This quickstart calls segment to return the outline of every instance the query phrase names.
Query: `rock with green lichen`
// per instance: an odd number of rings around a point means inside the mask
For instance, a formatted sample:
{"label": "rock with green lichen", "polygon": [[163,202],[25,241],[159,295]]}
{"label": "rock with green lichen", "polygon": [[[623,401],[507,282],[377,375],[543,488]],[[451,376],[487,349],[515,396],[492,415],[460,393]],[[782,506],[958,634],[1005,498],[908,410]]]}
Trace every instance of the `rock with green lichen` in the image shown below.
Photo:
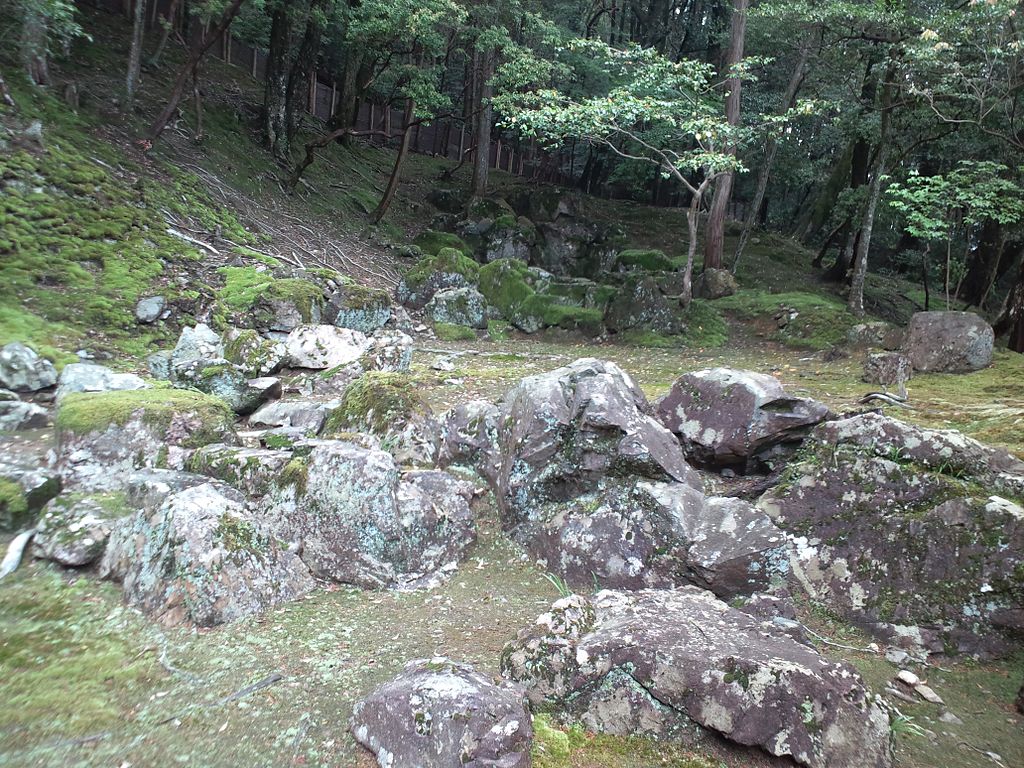
{"label": "rock with green lichen", "polygon": [[207,444],[216,442],[235,443],[234,416],[229,406],[221,399],[195,391],[171,389],[149,389],[98,393],[73,393],[64,398],[58,408],[55,420],[57,431],[57,467],[66,484],[95,490],[116,489],[122,485],[127,474],[136,469],[161,466],[180,468],[190,451]]}
{"label": "rock with green lichen", "polygon": [[348,328],[369,334],[383,327],[392,317],[392,303],[390,295],[385,290],[361,285],[349,279],[343,281],[338,289],[329,298],[324,315],[324,321],[342,328]]}
{"label": "rock with green lichen", "polygon": [[412,244],[417,247],[428,256],[436,256],[445,250],[455,250],[468,257],[472,249],[455,234],[428,229],[421,233],[414,239]]}
{"label": "rock with green lichen", "polygon": [[423,258],[405,274],[397,289],[397,295],[400,302],[413,309],[422,309],[438,291],[455,288],[465,288],[477,282],[480,266],[461,250],[454,248],[441,248],[440,250]]}
{"label": "rock with green lichen", "polygon": [[604,323],[610,331],[617,333],[631,329],[640,328],[666,334],[680,333],[684,326],[678,308],[668,301],[658,287],[657,281],[653,277],[632,275],[626,277],[619,290],[610,301],[604,313]]}
{"label": "rock with green lichen", "polygon": [[709,300],[715,300],[734,295],[738,289],[737,281],[731,272],[725,269],[709,269],[702,270],[693,283],[692,296]]}
{"label": "rock with green lichen", "polygon": [[245,498],[234,489],[216,482],[207,482],[168,493],[158,504],[150,503],[116,529],[105,557],[106,575],[122,583],[126,603],[141,610],[165,627],[187,624],[208,628],[264,611],[310,592],[316,584],[297,554],[260,525],[256,514],[248,508]]}
{"label": "rock with green lichen", "polygon": [[926,429],[870,413],[821,424],[812,434],[777,486],[760,498],[758,505],[794,540],[790,558],[795,583],[837,614],[894,644],[941,653],[1000,653],[1012,646],[1012,637],[1024,627],[1024,463],[1002,450],[987,447],[955,431]]}
{"label": "rock with green lichen", "polygon": [[325,438],[344,432],[367,432],[379,438],[391,451],[400,464],[432,465],[436,460],[440,434],[438,425],[429,406],[420,395],[415,381],[408,374],[374,371],[365,374],[352,382],[342,393],[338,407],[331,412],[322,431]]}
{"label": "rock with green lichen", "polygon": [[7,532],[16,531],[33,524],[44,505],[59,493],[61,488],[61,481],[57,473],[45,466],[45,458],[30,455],[26,453],[22,455],[4,456],[0,457],[0,531]]}
{"label": "rock with green lichen", "polygon": [[472,287],[448,289],[436,292],[425,307],[425,313],[433,322],[479,329],[487,328],[487,308],[486,301],[481,293]]}
{"label": "rock with green lichen", "polygon": [[84,567],[97,562],[103,554],[112,531],[119,520],[132,513],[122,492],[92,494],[71,492],[62,494],[48,503],[41,513],[33,543],[33,552],[36,557],[53,561],[68,567]]}
{"label": "rock with green lichen", "polygon": [[813,648],[798,642],[694,586],[674,590],[600,591],[591,601],[577,594],[562,599],[503,649],[501,665],[504,676],[525,685],[532,704],[581,722],[589,730],[625,736],[646,735],[666,739],[692,739],[695,727],[810,768],[887,768],[893,764],[889,716],[850,665],[830,661]]}
{"label": "rock with green lichen", "polygon": [[345,366],[357,361],[370,349],[370,343],[365,334],[354,330],[327,325],[303,325],[294,329],[284,341],[286,363],[291,367],[319,370]]}
{"label": "rock with green lichen", "polygon": [[503,214],[494,219],[492,224],[482,236],[481,251],[485,262],[508,258],[529,261],[534,251],[537,241],[537,229],[527,218],[517,218],[513,215]]}
{"label": "rock with green lichen", "polygon": [[253,428],[295,427],[316,434],[320,432],[330,411],[337,407],[337,402],[329,403],[305,400],[289,400],[268,403],[249,416],[248,423]]}
{"label": "rock with green lichen", "polygon": [[498,441],[500,418],[500,409],[493,403],[481,399],[457,405],[441,417],[440,444],[438,456],[438,465],[444,467],[459,465],[472,467],[491,483],[496,482],[500,460]]}
{"label": "rock with green lichen", "polygon": [[518,260],[502,259],[484,266],[479,273],[479,289],[489,304],[501,312],[502,316],[518,329],[528,333],[535,333],[546,327],[557,326],[571,330],[578,329],[590,335],[598,335],[603,329],[600,310],[573,305],[569,300],[545,292],[553,277],[544,271],[531,268]]}
{"label": "rock with green lichen", "polygon": [[286,333],[303,324],[317,324],[322,321],[325,303],[325,287],[314,281],[317,277],[304,272],[297,272],[295,277],[276,278],[268,268],[260,267],[225,267],[219,270],[225,279],[225,284],[218,292],[218,302],[224,318],[230,325]]}
{"label": "rock with green lichen", "polygon": [[678,265],[662,251],[655,249],[626,249],[618,253],[615,259],[615,266],[621,271],[642,270],[652,272],[665,272],[674,270]]}
{"label": "rock with green lichen", "polygon": [[456,663],[444,657],[409,661],[397,677],[385,683],[355,704],[349,728],[357,741],[375,754],[381,766],[424,766],[480,768],[530,768],[533,731],[522,688],[511,684],[495,685],[490,678],[466,664]]}
{"label": "rock with green lichen", "polygon": [[230,329],[224,336],[224,358],[239,368],[244,375],[251,378],[270,375],[278,371],[284,363],[286,354],[284,346],[279,342],[264,337],[252,329]]}
{"label": "rock with green lichen", "polygon": [[50,426],[51,418],[48,409],[34,403],[19,401],[0,401],[0,432],[7,432],[40,429]]}
{"label": "rock with green lichen", "polygon": [[217,444],[211,444],[196,450],[186,463],[186,469],[191,472],[219,480],[240,490],[249,497],[260,497],[266,495],[278,482],[282,472],[292,459],[292,453],[286,450],[269,450]]}
{"label": "rock with green lichen", "polygon": [[296,447],[294,456],[280,476],[277,490],[268,494],[262,503],[261,517],[280,539],[300,544],[303,560],[317,576],[339,582],[377,588],[391,587],[410,588],[432,584],[452,570],[476,537],[473,517],[468,505],[472,488],[439,471],[411,473],[402,479],[390,454],[347,441],[313,440]]}

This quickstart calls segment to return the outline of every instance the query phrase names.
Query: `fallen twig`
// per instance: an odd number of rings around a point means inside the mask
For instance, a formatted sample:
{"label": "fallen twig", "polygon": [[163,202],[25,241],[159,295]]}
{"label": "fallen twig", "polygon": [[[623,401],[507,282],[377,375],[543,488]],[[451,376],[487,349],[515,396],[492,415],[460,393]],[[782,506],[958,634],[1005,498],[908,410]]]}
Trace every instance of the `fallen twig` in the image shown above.
{"label": "fallen twig", "polygon": [[36,528],[32,528],[17,535],[10,543],[7,551],[0,565],[0,579],[4,578],[15,571],[20,564],[25,549],[36,533]]}
{"label": "fallen twig", "polygon": [[217,249],[210,245],[188,235],[172,227],[167,227],[166,233],[201,248],[220,258],[221,254]]}

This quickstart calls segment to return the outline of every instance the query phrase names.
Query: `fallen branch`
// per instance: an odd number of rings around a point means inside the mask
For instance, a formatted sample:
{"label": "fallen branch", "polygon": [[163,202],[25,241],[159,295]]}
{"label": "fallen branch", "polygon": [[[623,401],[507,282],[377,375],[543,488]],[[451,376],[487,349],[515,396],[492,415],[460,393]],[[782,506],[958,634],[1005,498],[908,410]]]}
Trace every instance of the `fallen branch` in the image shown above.
{"label": "fallen branch", "polygon": [[880,651],[876,648],[871,648],[857,647],[835,642],[817,633],[805,625],[803,625],[804,630],[821,642],[832,647],[863,653],[877,654]]}
{"label": "fallen branch", "polygon": [[866,394],[857,401],[861,404],[867,404],[876,400],[881,401],[884,403],[908,409],[915,410],[914,406],[907,403],[904,398],[891,394],[879,392],[872,392]]}
{"label": "fallen branch", "polygon": [[284,676],[278,672],[274,672],[261,680],[251,685],[245,687],[228,696],[223,698],[216,703],[216,705],[223,705],[244,697],[263,689],[283,680]]}
{"label": "fallen branch", "polygon": [[166,233],[201,248],[209,252],[220,259],[221,254],[217,249],[210,245],[192,237],[172,227],[167,227]]}

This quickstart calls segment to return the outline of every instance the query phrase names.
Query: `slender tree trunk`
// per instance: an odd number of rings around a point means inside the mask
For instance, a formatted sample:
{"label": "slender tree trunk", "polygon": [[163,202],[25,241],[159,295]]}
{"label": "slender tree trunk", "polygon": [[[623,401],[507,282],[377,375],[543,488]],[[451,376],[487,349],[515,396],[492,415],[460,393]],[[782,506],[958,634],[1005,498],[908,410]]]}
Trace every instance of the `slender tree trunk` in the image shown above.
{"label": "slender tree trunk", "polygon": [[166,14],[161,20],[162,28],[161,35],[156,48],[152,56],[149,60],[149,66],[154,68],[158,66],[163,53],[175,25],[178,9],[180,4],[180,0],[171,0],[171,3]]}
{"label": "slender tree trunk", "polygon": [[491,52],[475,52],[473,56],[478,57],[475,75],[477,79],[477,109],[475,117],[474,141],[476,145],[470,191],[470,202],[486,195],[489,172],[489,157],[492,131],[493,113],[491,102],[493,90],[490,80],[494,73],[495,63],[495,54]]}
{"label": "slender tree trunk", "polygon": [[[764,161],[759,173],[753,200],[738,242],[731,273],[736,274],[744,250],[748,242],[755,223],[761,212],[771,172],[778,149],[778,141],[774,134],[769,136],[766,143]],[[786,112],[794,106],[799,89],[806,75],[808,58],[818,32],[814,30],[808,34],[801,47],[799,55],[783,98],[782,111]]]}
{"label": "slender tree trunk", "polygon": [[125,104],[125,112],[129,112],[133,109],[135,97],[141,74],[142,52],[145,28],[145,15],[147,4],[146,0],[135,0],[134,7],[132,32],[127,70]]}
{"label": "slender tree trunk", "polygon": [[1024,258],[1020,264],[1018,276],[1015,284],[1010,290],[999,318],[994,325],[997,337],[1008,336],[1008,348],[1012,351],[1024,354]]}
{"label": "slender tree trunk", "polygon": [[683,270],[683,283],[680,298],[680,304],[683,309],[688,308],[692,301],[692,276],[698,242],[698,231],[700,210],[704,194],[707,188],[712,183],[712,178],[706,178],[693,192],[687,214],[688,241],[687,260]]}
{"label": "slender tree trunk", "polygon": [[[306,110],[306,100],[311,84],[316,78],[317,62],[321,41],[322,30],[321,21],[321,10],[325,4],[325,0],[313,0],[310,5],[302,40],[289,76],[286,105],[286,121],[289,148],[294,141],[299,128],[301,116]],[[315,112],[316,105],[315,98],[311,110]]]}
{"label": "slender tree trunk", "polygon": [[381,221],[388,210],[393,200],[401,179],[401,172],[403,164],[408,153],[415,111],[415,100],[407,98],[403,121],[403,132],[399,149],[388,184],[378,205],[371,215],[371,222],[375,224]]}
{"label": "slender tree trunk", "polygon": [[32,4],[28,4],[23,13],[20,47],[22,62],[30,82],[35,85],[45,86],[50,83],[47,46],[48,28],[46,16]]}
{"label": "slender tree trunk", "polygon": [[890,59],[886,71],[882,88],[881,103],[879,146],[871,180],[868,198],[855,261],[848,303],[849,310],[857,317],[861,317],[865,314],[863,297],[868,263],[868,257],[877,207],[881,195],[890,146],[889,132],[892,120],[893,101],[895,85],[896,63],[890,51]]}
{"label": "slender tree trunk", "polygon": [[263,125],[265,145],[277,159],[286,161],[290,153],[289,139],[287,125],[287,109],[292,30],[292,13],[287,4],[282,2],[277,5],[272,15],[264,92]]}
{"label": "slender tree trunk", "polygon": [[[723,260],[725,219],[734,181],[734,172],[729,172],[721,175],[715,185],[715,191],[710,208],[705,245],[704,269],[721,269]],[[733,9],[731,22],[730,41],[723,68],[729,70],[740,62],[743,57],[747,11],[750,0],[733,0]],[[740,77],[733,77],[728,80],[728,93],[725,106],[727,122],[732,126],[737,126],[740,122],[741,91],[742,83]],[[736,152],[735,144],[728,148],[728,153],[734,156]]]}
{"label": "slender tree trunk", "polygon": [[230,4],[226,9],[215,27],[194,52],[190,55],[189,59],[180,69],[164,109],[156,119],[150,128],[149,137],[152,142],[158,139],[170,121],[181,101],[190,78],[194,75],[201,59],[214,44],[226,31],[237,14],[244,0],[231,0]]}
{"label": "slender tree trunk", "polygon": [[925,311],[930,311],[930,288],[929,277],[930,263],[929,258],[931,245],[930,241],[926,246],[925,250],[922,255],[922,280],[925,297],[925,303],[924,307]]}

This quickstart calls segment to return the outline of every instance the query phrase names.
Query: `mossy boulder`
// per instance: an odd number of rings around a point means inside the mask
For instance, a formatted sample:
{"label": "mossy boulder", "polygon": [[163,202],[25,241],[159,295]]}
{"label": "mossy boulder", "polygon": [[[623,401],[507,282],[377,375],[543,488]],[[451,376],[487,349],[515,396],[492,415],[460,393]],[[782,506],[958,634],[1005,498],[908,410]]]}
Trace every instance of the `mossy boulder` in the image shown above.
{"label": "mossy boulder", "polygon": [[215,442],[235,443],[237,439],[233,430],[234,415],[226,401],[197,391],[170,389],[142,390],[70,394],[61,401],[56,415],[58,467],[66,484],[101,490],[117,488],[130,471],[143,467],[180,466],[190,451],[203,445]]}
{"label": "mossy boulder", "polygon": [[428,256],[435,256],[445,249],[454,249],[466,256],[470,256],[472,251],[469,247],[459,236],[452,233],[436,231],[428,229],[421,233],[414,239],[412,244],[417,247]]}
{"label": "mossy boulder", "polygon": [[439,340],[444,341],[471,341],[477,338],[476,332],[473,328],[466,325],[439,322],[435,322],[433,326],[434,333]]}
{"label": "mossy boulder", "polygon": [[480,266],[461,251],[453,248],[443,248],[435,254],[425,257],[406,273],[398,288],[398,298],[405,305],[415,309],[422,309],[438,291],[453,288],[467,287],[477,282],[479,276]]}
{"label": "mossy boulder", "polygon": [[232,329],[225,334],[224,349],[224,358],[239,369],[245,375],[251,378],[270,375],[280,369],[284,361],[285,353],[283,345],[262,336],[253,329]]}
{"label": "mossy boulder", "polygon": [[288,332],[302,324],[317,323],[321,321],[325,304],[324,288],[316,283],[304,278],[275,278],[268,269],[260,267],[225,267],[219,270],[226,282],[217,295],[220,312],[229,324],[235,326],[282,332]]}
{"label": "mossy boulder", "polygon": [[669,334],[679,333],[684,327],[678,309],[669,302],[661,292],[654,278],[650,276],[630,275],[624,281],[618,292],[610,301],[604,314],[604,323],[611,332],[618,332],[639,328]]}
{"label": "mossy boulder", "polygon": [[617,267],[623,271],[642,270],[650,272],[665,272],[677,269],[677,263],[660,250],[654,249],[627,249],[618,253],[615,262]]}
{"label": "mossy boulder", "polygon": [[523,217],[517,218],[513,215],[507,213],[497,217],[481,238],[481,249],[484,262],[489,262],[504,258],[511,258],[528,262],[537,243],[537,231],[533,223]]}
{"label": "mossy boulder", "polygon": [[325,320],[339,327],[370,333],[384,326],[392,318],[392,303],[390,294],[385,290],[361,285],[350,279],[344,278],[338,290],[333,293],[328,301]]}
{"label": "mossy boulder", "polygon": [[414,379],[403,373],[374,371],[366,373],[348,386],[342,395],[340,404],[328,417],[321,434],[327,438],[350,432],[368,432],[378,437],[391,448],[400,461],[420,463],[432,463],[436,457],[439,437],[432,411],[420,394]]}
{"label": "mossy boulder", "polygon": [[258,449],[220,444],[211,444],[198,449],[188,460],[186,466],[188,471],[224,482],[240,490],[250,497],[263,496],[278,483],[286,467],[292,459],[291,451]]}

